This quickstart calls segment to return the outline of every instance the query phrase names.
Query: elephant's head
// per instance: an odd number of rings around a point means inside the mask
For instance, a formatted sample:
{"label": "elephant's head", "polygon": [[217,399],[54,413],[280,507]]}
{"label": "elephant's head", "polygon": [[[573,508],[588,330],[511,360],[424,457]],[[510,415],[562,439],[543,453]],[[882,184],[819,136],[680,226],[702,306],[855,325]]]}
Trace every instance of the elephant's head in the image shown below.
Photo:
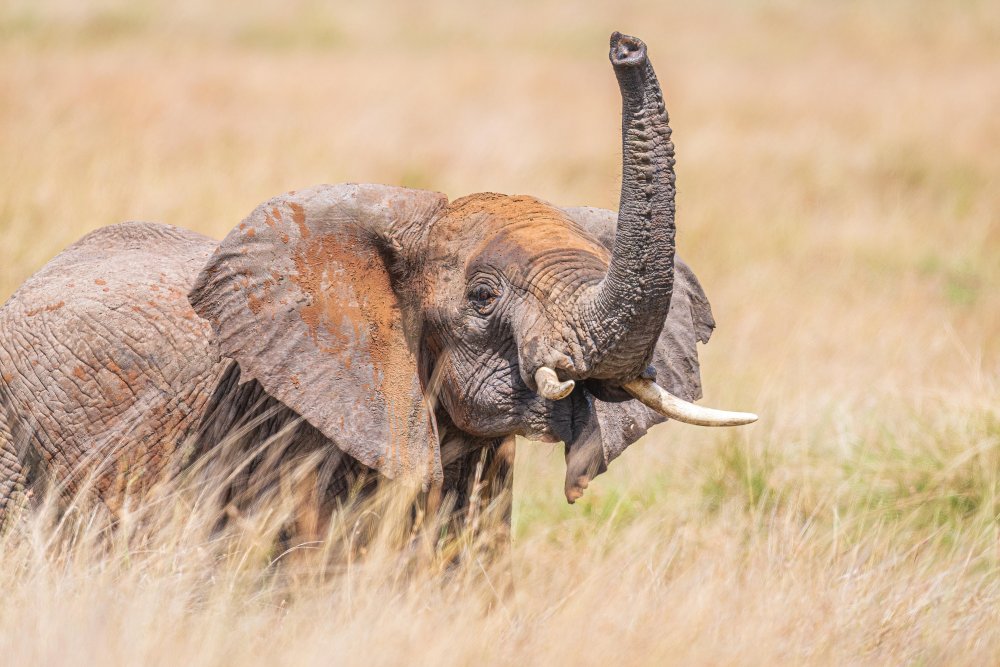
{"label": "elephant's head", "polygon": [[360,461],[392,477],[411,471],[431,482],[441,477],[443,432],[479,439],[515,435],[567,445],[567,499],[574,501],[592,478],[651,426],[667,417],[711,426],[749,423],[753,415],[715,411],[689,403],[701,395],[696,342],[706,342],[714,326],[710,307],[692,271],[674,257],[674,157],[660,89],[642,41],[614,33],[610,55],[623,97],[623,178],[619,213],[585,208],[561,208],[531,197],[483,193],[448,202],[442,194],[376,185],[325,186],[286,194],[261,206],[228,235],[201,274],[189,298],[197,313],[213,324],[222,352],[238,361],[245,379],[254,379]]}

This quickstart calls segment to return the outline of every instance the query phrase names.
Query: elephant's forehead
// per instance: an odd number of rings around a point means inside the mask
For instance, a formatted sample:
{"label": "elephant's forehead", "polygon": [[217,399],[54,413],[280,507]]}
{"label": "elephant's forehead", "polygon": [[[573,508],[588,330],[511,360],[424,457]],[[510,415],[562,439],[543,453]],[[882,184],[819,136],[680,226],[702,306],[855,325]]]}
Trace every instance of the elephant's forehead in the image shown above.
{"label": "elephant's forehead", "polygon": [[569,253],[587,258],[587,263],[606,266],[609,257],[606,248],[577,225],[559,208],[530,196],[513,196],[490,193],[479,193],[452,202],[435,225],[436,235],[439,240],[455,247],[462,247],[469,262],[482,261],[502,265],[508,264],[523,265],[536,261],[540,257]]}

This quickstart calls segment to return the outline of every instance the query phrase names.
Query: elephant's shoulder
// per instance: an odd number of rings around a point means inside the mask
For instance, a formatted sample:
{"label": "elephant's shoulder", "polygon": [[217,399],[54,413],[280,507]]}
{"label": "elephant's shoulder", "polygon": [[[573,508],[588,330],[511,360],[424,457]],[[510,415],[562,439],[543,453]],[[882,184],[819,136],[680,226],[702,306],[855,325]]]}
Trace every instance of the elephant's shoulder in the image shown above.
{"label": "elephant's shoulder", "polygon": [[42,375],[59,374],[84,382],[79,376],[109,364],[114,367],[145,366],[150,373],[183,376],[182,367],[210,368],[218,359],[207,324],[197,317],[186,298],[191,285],[217,243],[206,237],[173,227],[146,223],[126,223],[93,231],[58,255],[22,285],[0,310],[0,342],[7,351],[5,372],[29,375],[36,371]]}

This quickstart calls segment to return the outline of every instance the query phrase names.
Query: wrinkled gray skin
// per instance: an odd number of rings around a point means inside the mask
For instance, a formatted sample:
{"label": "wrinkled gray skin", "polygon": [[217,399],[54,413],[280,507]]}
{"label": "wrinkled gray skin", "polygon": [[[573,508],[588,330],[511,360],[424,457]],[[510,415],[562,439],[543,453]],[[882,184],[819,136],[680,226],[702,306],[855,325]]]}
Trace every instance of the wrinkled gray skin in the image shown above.
{"label": "wrinkled gray skin", "polygon": [[[451,498],[463,512],[480,465],[484,499],[510,492],[514,435],[567,445],[567,497],[582,478],[590,479],[662,418],[630,398],[619,386],[637,377],[652,377],[677,396],[693,401],[701,396],[696,342],[706,342],[714,326],[708,301],[690,268],[674,257],[674,158],[660,88],[640,40],[613,34],[610,55],[623,97],[623,180],[619,213],[593,208],[561,208],[530,197],[480,193],[451,202],[437,193],[374,185],[323,186],[282,195],[260,206],[221,242],[165,225],[128,223],[98,230],[67,249],[23,285],[0,311],[0,516],[24,501],[42,483],[68,498],[87,480],[111,509],[230,437],[244,454],[266,442],[251,469],[278,470],[310,455],[318,462],[307,493],[315,500],[333,501],[364,475],[370,488],[384,478],[416,476],[432,496]],[[577,382],[573,394],[557,402],[538,396],[533,375],[542,364]],[[248,473],[238,494],[256,484]]]}

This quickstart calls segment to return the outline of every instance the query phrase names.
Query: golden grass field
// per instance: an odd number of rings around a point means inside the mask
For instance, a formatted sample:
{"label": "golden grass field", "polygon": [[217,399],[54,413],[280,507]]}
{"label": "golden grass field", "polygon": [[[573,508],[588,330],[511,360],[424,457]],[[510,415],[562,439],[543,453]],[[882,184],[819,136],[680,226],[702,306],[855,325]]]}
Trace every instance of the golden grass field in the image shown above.
{"label": "golden grass field", "polygon": [[515,494],[512,593],[496,592],[504,568],[473,557],[443,573],[441,559],[406,559],[375,544],[366,559],[348,562],[323,549],[324,572],[280,567],[265,547],[270,518],[220,538],[190,505],[163,503],[128,517],[110,538],[80,515],[57,527],[45,513],[31,520],[26,534],[0,539],[0,662],[7,664],[196,665],[605,664],[997,664],[1000,660],[1000,46],[1000,4],[987,2],[633,2],[359,3],[336,7],[313,1],[222,2],[3,0],[0,4],[0,302],[58,251],[90,229],[130,218],[168,222],[221,237],[261,201],[287,190],[325,182],[372,181],[437,189],[454,197],[481,190],[532,194],[559,204],[617,206],[620,102],[607,55],[607,37],[614,28],[646,39],[671,113],[678,158],[678,248],[704,283],[720,327],[702,355],[706,404],[760,412],[759,424],[731,431],[663,424],[614,463],[574,507],[563,500],[561,447],[519,443]]}

